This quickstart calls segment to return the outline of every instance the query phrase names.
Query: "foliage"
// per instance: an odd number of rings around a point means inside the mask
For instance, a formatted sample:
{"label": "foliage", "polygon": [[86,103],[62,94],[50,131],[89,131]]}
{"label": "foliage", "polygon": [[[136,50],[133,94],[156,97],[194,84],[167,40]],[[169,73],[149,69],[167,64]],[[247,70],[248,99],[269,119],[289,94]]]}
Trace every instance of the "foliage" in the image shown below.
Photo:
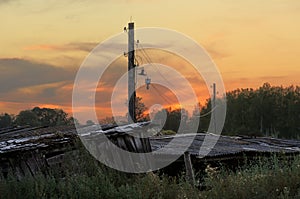
{"label": "foliage", "polygon": [[13,123],[14,118],[13,116],[8,114],[9,113],[3,113],[5,114],[0,114],[0,127],[3,128],[11,126]]}
{"label": "foliage", "polygon": [[43,108],[36,107],[31,110],[38,118],[39,123],[40,122],[42,126],[52,126],[65,125],[70,123],[70,122],[67,116],[69,115],[66,113],[61,109],[57,109]]}
{"label": "foliage", "polygon": [[149,120],[149,115],[145,113],[147,110],[147,109],[146,105],[142,102],[142,98],[140,97],[136,97],[135,109],[135,113],[137,122],[140,122]]}
{"label": "foliage", "polygon": [[[184,126],[185,127],[186,127],[188,116],[188,111],[184,109],[176,109],[172,110],[170,106],[169,108],[161,110],[156,113],[154,117],[154,121],[157,123],[158,122],[162,123],[161,126],[163,126],[162,130],[170,130],[176,132],[178,132],[178,130],[185,130]],[[181,128],[181,129],[178,128],[182,127]]]}
{"label": "foliage", "polygon": [[48,126],[69,125],[75,123],[73,122],[78,122],[72,117],[68,117],[68,114],[63,111],[62,109],[59,109],[43,108],[36,107],[31,110],[26,110],[20,111],[20,113],[15,117],[12,116],[6,113],[1,115],[0,116],[0,128],[16,125],[21,126],[25,125],[29,125],[33,127],[38,126]]}
{"label": "foliage", "polygon": [[14,124],[22,126],[22,125],[39,126],[41,125],[41,121],[39,121],[39,119],[37,115],[33,111],[29,110],[23,110],[25,111],[21,111],[16,117],[16,121],[15,119]]}
{"label": "foliage", "polygon": [[[136,96],[135,101],[135,112],[136,122],[140,122],[149,121],[150,118],[148,113],[146,113],[148,108],[147,107],[143,102],[141,97]],[[116,123],[116,118],[112,117],[107,117],[101,120],[100,121],[101,124],[111,124]],[[125,123],[128,123],[128,111],[125,115],[126,121]],[[123,123],[123,121],[119,121],[119,119],[117,122],[118,124]],[[109,122],[111,123],[108,123]]]}
{"label": "foliage", "polygon": [[201,177],[202,180],[196,179],[201,185],[201,189],[191,186],[185,179],[184,173],[176,177],[167,176],[163,174],[159,175],[152,172],[145,174],[130,174],[119,172],[104,166],[94,160],[87,152],[80,149],[80,154],[70,154],[65,158],[65,162],[59,167],[51,169],[48,175],[38,174],[33,177],[29,176],[19,179],[11,175],[6,179],[0,177],[0,199],[5,198],[15,199],[20,198],[106,198],[166,198],[213,198],[233,199],[254,198],[300,198],[300,156],[290,158],[282,156],[267,158],[260,158],[254,161],[250,161],[244,166],[239,168],[235,171],[228,170],[227,167],[215,168],[208,165]]}
{"label": "foliage", "polygon": [[[267,82],[257,89],[238,89],[226,93],[227,109],[226,119],[223,131],[223,134],[235,135],[266,136],[272,136],[284,138],[299,138],[300,134],[300,87],[296,86],[285,87],[272,86]],[[207,130],[209,123],[211,114],[209,114],[205,117],[201,118],[199,131],[203,131]],[[205,115],[211,111],[211,100],[208,99],[204,107],[201,107],[201,115]]]}
{"label": "foliage", "polygon": [[[286,138],[300,138],[300,86],[290,86],[285,88],[281,86],[272,86],[267,82],[257,89],[238,89],[228,92],[226,97],[227,103],[227,111],[225,124],[222,134],[229,135],[267,136]],[[210,121],[211,111],[211,99],[208,98],[204,106],[196,105],[191,118],[188,118],[188,112],[184,109],[176,109],[166,108],[155,113],[154,120],[159,121],[164,130],[171,130],[177,132],[181,126],[183,130],[189,131],[192,128],[197,128],[193,125],[198,125],[198,133],[199,132],[207,131]],[[6,113],[0,115],[0,127],[7,127],[13,125],[50,126],[78,123],[74,118],[70,117],[61,109],[55,109],[34,107],[32,110],[26,110],[22,111],[15,117]],[[137,121],[145,121],[149,120],[149,114],[146,114],[147,107],[142,101],[142,97],[136,97],[136,115]],[[108,117],[100,121],[100,124],[115,124],[115,118]],[[200,123],[196,122],[200,117]],[[90,120],[88,124],[92,124]]]}
{"label": "foliage", "polygon": [[298,155],[293,161],[289,160],[285,157],[278,157],[274,156],[271,160],[262,157],[256,165],[252,162],[234,172],[226,170],[224,168],[213,174],[208,171],[208,174],[205,180],[206,190],[201,193],[203,198],[228,198],[232,199],[255,198],[300,198],[300,158]]}
{"label": "foliage", "polygon": [[86,125],[94,125],[95,123],[91,120],[87,120],[86,123]]}
{"label": "foliage", "polygon": [[115,125],[116,123],[115,118],[113,117],[106,117],[104,118],[103,118],[99,120],[99,124],[104,125]]}
{"label": "foliage", "polygon": [[49,175],[39,174],[33,177],[31,176],[27,176],[20,180],[11,175],[6,179],[0,178],[0,198],[9,198],[11,199],[20,198],[24,199],[29,198],[103,198],[107,199],[122,198],[173,198],[198,198],[199,194],[197,190],[182,179],[178,179],[166,176],[159,176],[151,172],[146,174],[128,174],[116,171],[100,164],[93,159],[87,152],[81,151],[82,153],[75,157],[72,155],[67,158],[61,168],[53,168]]}
{"label": "foliage", "polygon": [[174,135],[177,133],[175,131],[171,130],[162,130],[160,133],[160,134],[165,135]]}

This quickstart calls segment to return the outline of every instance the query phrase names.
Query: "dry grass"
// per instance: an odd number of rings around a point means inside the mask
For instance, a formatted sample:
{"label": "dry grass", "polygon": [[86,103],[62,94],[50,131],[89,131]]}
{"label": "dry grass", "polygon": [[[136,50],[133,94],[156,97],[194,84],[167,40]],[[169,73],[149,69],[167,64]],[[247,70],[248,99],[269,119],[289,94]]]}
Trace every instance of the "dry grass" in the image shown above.
{"label": "dry grass", "polygon": [[142,174],[127,174],[116,171],[99,164],[92,159],[89,155],[84,152],[75,159],[72,156],[63,166],[63,168],[53,169],[51,174],[47,175],[39,174],[34,177],[28,176],[19,181],[13,176],[9,176],[8,179],[0,178],[0,198],[10,199],[19,198],[125,198],[210,198],[265,198],[300,198],[300,158],[296,157],[292,160],[283,159],[279,161],[279,158],[275,157],[267,159],[261,159],[255,163],[250,163],[234,172],[230,171],[225,168],[213,168],[208,166],[204,172],[205,174],[204,180],[200,183],[206,188],[200,191],[199,189],[190,185],[185,181],[184,174],[178,178],[166,176],[160,176],[154,173]]}

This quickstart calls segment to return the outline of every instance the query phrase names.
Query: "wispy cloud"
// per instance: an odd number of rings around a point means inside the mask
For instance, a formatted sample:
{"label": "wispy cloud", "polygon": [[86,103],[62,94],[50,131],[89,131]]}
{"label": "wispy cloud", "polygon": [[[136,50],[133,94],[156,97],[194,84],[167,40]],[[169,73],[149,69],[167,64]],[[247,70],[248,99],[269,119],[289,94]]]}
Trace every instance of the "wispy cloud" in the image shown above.
{"label": "wispy cloud", "polygon": [[16,1],[17,0],[0,0],[0,5],[5,4]]}
{"label": "wispy cloud", "polygon": [[72,80],[74,79],[76,71],[71,69],[66,69],[62,67],[57,67],[47,64],[42,63],[38,63],[31,61],[23,59],[15,58],[7,58],[5,59],[0,59],[0,70],[2,71],[0,75],[0,95],[4,95],[7,92],[21,88],[26,87],[52,83],[57,82]]}
{"label": "wispy cloud", "polygon": [[43,44],[33,45],[32,45],[24,47],[23,50],[32,51],[47,51],[51,50],[56,51],[82,51],[89,52],[99,43],[93,42],[73,42],[75,43],[71,43],[60,45]]}

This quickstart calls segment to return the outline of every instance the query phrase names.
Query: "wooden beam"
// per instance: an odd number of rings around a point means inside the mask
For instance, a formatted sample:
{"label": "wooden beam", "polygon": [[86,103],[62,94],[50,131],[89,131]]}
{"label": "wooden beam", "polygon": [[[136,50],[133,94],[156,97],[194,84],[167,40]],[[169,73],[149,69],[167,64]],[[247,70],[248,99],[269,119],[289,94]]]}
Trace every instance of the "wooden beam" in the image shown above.
{"label": "wooden beam", "polygon": [[192,165],[191,158],[189,152],[185,152],[184,155],[184,159],[186,171],[186,177],[189,183],[194,186],[195,184],[195,178]]}

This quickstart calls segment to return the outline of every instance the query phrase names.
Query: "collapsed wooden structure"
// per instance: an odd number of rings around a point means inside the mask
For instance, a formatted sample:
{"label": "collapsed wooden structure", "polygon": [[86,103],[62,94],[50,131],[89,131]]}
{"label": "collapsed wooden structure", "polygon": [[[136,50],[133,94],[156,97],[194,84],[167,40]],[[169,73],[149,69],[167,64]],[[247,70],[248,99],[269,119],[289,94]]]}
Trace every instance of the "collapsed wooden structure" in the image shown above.
{"label": "collapsed wooden structure", "polygon": [[[274,153],[297,154],[300,152],[300,141],[294,140],[279,139],[264,137],[259,137],[255,138],[238,136],[237,137],[223,136],[201,133],[196,135],[192,134],[184,134],[172,136],[153,136],[149,138],[135,137],[130,134],[135,133],[143,134],[140,127],[145,126],[152,128],[151,123],[136,123],[138,124],[127,125],[120,127],[113,127],[100,129],[96,126],[85,127],[81,135],[90,140],[95,140],[98,134],[104,134],[110,139],[112,143],[125,150],[137,153],[143,152],[144,153],[152,152],[159,157],[157,161],[168,161],[166,157],[175,156],[182,156],[176,161],[183,162],[183,150],[186,146],[188,140],[193,140],[185,152],[189,154],[194,164],[208,160],[212,161],[228,159],[235,159],[242,156],[253,156],[270,154]],[[59,165],[63,160],[65,154],[70,152],[76,150],[76,139],[78,142],[78,133],[74,126],[48,127],[34,127],[24,126],[22,127],[15,127],[0,129],[0,173],[6,176],[9,171],[13,171],[18,176],[29,174],[33,175],[37,172],[54,165]],[[172,145],[168,144],[174,139],[178,139],[176,143]],[[216,144],[212,147],[208,144],[217,140]]]}
{"label": "collapsed wooden structure", "polygon": [[61,163],[65,153],[76,148],[75,147],[74,142],[76,138],[76,133],[75,128],[71,126],[55,127],[34,127],[24,126],[22,127],[14,127],[2,129],[0,131],[0,174],[6,176],[11,170],[16,176],[20,177],[26,175],[33,175],[38,172],[43,171],[49,167],[60,164]]}

